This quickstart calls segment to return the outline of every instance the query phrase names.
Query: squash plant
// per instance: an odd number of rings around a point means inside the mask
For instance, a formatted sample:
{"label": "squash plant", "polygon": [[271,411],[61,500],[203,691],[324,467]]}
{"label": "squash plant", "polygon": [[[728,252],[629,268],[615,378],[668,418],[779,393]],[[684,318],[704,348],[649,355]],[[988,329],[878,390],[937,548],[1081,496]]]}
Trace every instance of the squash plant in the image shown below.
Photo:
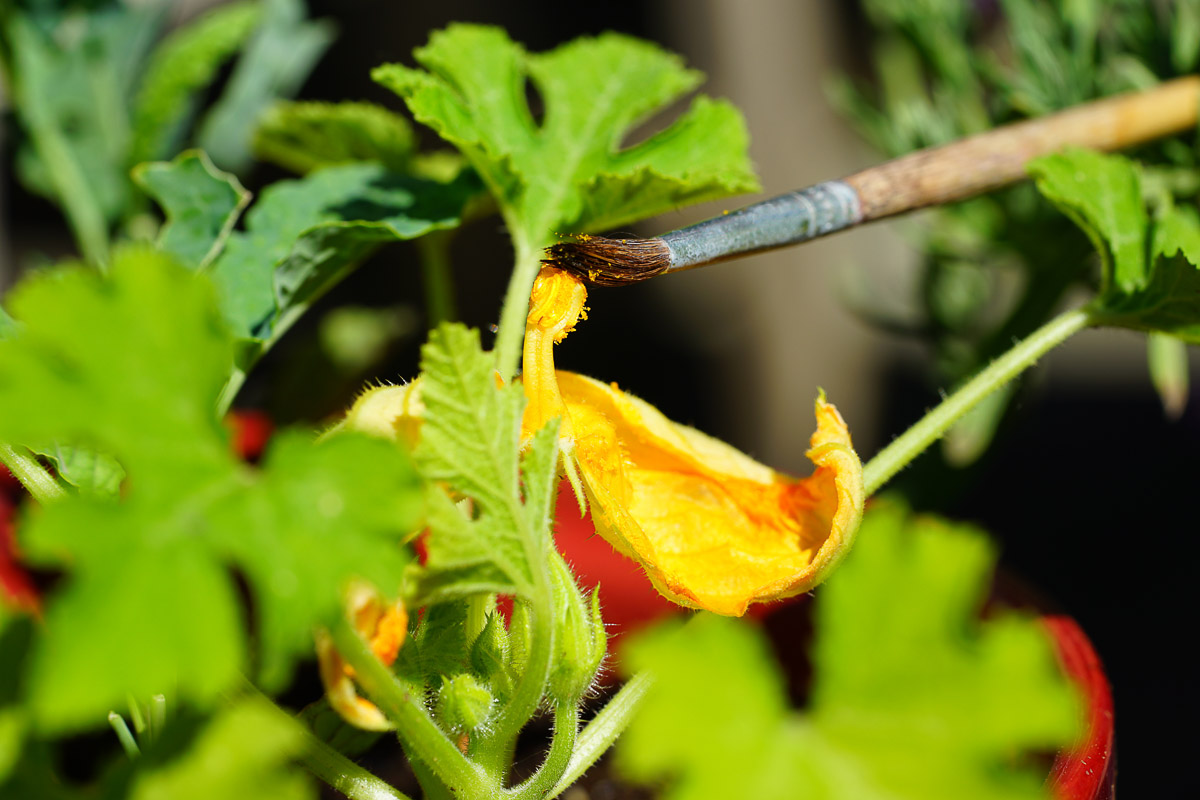
{"label": "squash plant", "polygon": [[[1076,150],[1033,164],[1038,190],[1090,236],[1103,273],[1093,299],[1038,326],[864,465],[831,398],[817,394],[811,477],[786,477],[606,383],[554,369],[554,345],[604,308],[603,296],[539,262],[558,232],[604,231],[692,202],[756,190],[742,118],[729,103],[700,96],[655,136],[622,148],[631,128],[696,87],[702,77],[653,44],[611,33],[531,54],[497,28],[459,24],[433,34],[410,66],[386,64],[372,74],[459,154],[418,154],[407,121],[386,109],[362,103],[273,105],[231,78],[231,120],[257,119],[257,154],[299,173],[250,197],[233,173],[243,165],[175,112],[241,43],[248,60],[261,36],[321,37],[288,3],[233,4],[163,41],[148,59],[179,71],[133,69],[155,35],[145,11],[110,2],[86,12],[33,3],[4,8],[4,61],[23,131],[26,180],[63,206],[83,259],[35,271],[5,297],[0,322],[0,459],[22,486],[15,547],[0,563],[26,587],[24,604],[0,603],[0,795],[7,797],[315,796],[312,775],[351,799],[408,796],[354,760],[373,740],[395,738],[424,796],[546,798],[561,795],[614,744],[621,774],[677,797],[1040,797],[1047,791],[1036,754],[1072,744],[1080,708],[1037,621],[1008,611],[977,620],[996,552],[979,530],[915,515],[898,500],[863,503],[966,413],[1064,339],[1092,325],[1119,325],[1194,344],[1200,337],[1200,216],[1169,190],[1144,196],[1136,162]],[[283,430],[253,466],[234,456],[223,420],[250,370],[321,296],[386,242],[420,240],[434,317],[448,314],[445,238],[466,220],[495,210],[513,238],[514,265],[490,351],[480,332],[449,321],[433,329],[411,376],[383,376],[328,430]],[[554,548],[554,499],[562,477],[602,534],[674,602],[703,611],[645,634],[608,661],[604,610]],[[758,631],[736,620],[751,604],[802,594],[833,575],[820,595],[810,703],[793,711]],[[98,158],[89,122],[81,134],[40,86],[81,75],[119,91],[105,118],[134,124]],[[279,701],[301,664],[317,659],[325,693],[297,714]],[[535,766],[514,778],[519,734],[542,713],[554,724]],[[80,66],[58,40],[82,28],[99,61]],[[594,705],[598,673],[608,667],[627,676],[622,687]],[[538,121],[525,101],[525,80],[534,82],[546,108]],[[70,764],[84,740],[102,766]],[[134,31],[143,50],[112,46]],[[254,29],[274,13],[280,30]],[[200,146],[165,154],[166,142]]]}

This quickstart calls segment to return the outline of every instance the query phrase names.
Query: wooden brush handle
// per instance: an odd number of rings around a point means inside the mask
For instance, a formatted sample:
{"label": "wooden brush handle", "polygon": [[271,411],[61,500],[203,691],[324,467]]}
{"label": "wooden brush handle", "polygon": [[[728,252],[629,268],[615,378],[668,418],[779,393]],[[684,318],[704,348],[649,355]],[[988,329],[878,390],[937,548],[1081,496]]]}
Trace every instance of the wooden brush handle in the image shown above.
{"label": "wooden brush handle", "polygon": [[979,195],[1025,178],[1028,161],[1072,145],[1105,151],[1123,149],[1195,127],[1200,106],[1200,76],[1186,76],[1142,92],[1121,95],[1069,109],[1053,115],[1006,126],[942,146],[922,150],[856,173],[842,180],[858,192],[863,221],[878,219],[933,205],[938,205]]}

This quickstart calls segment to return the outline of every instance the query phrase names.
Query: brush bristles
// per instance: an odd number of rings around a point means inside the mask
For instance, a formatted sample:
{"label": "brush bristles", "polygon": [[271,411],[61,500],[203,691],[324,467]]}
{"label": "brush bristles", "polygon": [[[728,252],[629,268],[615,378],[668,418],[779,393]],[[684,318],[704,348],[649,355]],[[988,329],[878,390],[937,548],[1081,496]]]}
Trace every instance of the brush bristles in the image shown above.
{"label": "brush bristles", "polygon": [[542,263],[572,272],[588,284],[596,286],[624,286],[637,283],[662,273],[671,266],[671,250],[662,239],[612,239],[585,235],[547,247]]}

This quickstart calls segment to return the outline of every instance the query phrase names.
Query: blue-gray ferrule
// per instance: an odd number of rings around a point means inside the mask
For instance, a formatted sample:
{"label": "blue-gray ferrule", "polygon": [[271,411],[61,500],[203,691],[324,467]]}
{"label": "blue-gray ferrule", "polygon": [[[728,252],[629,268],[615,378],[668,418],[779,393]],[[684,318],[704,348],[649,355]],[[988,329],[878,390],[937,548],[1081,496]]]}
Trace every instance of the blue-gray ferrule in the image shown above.
{"label": "blue-gray ferrule", "polygon": [[825,182],[787,194],[663,235],[661,239],[668,245],[672,253],[670,272],[726,259],[739,255],[786,246],[829,234],[855,225],[862,221],[861,205],[856,191],[842,180]]}

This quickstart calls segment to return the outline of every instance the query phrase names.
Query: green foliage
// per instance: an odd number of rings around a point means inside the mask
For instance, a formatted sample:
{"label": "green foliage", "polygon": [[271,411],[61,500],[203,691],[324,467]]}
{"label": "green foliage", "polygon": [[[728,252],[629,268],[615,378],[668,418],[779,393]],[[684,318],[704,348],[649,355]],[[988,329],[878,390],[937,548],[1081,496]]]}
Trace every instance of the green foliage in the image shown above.
{"label": "green foliage", "polygon": [[[376,68],[374,78],[404,98],[414,116],[462,151],[502,207],[513,235],[539,247],[553,231],[586,231],[616,227],[685,204],[758,189],[746,155],[747,138],[740,115],[727,103],[698,97],[680,119],[644,141],[625,147],[625,139],[639,122],[699,84],[700,74],[683,68],[679,59],[647,43],[616,34],[581,39],[544,54],[529,54],[497,28],[457,24],[433,35],[428,45],[416,51],[415,58],[427,71],[391,65]],[[540,125],[524,97],[527,77],[543,99],[544,109]]]}
{"label": "green foliage", "polygon": [[293,762],[303,751],[305,744],[302,730],[264,700],[243,700],[214,716],[196,736],[189,749],[176,759],[139,771],[132,783],[128,797],[132,800],[208,800],[214,797],[268,797],[283,800],[305,800],[316,796],[306,776],[293,766]]}
{"label": "green foliage", "polygon": [[1071,742],[1075,730],[1078,706],[1056,667],[1047,635],[1035,622],[1007,613],[976,621],[995,555],[981,533],[928,518],[913,518],[899,505],[880,505],[867,516],[858,546],[818,596],[813,685],[809,704],[803,714],[788,710],[782,680],[760,634],[735,621],[704,615],[683,626],[673,624],[631,643],[625,653],[625,669],[652,669],[658,678],[643,707],[618,745],[619,767],[639,782],[671,781],[666,797],[694,799],[736,796],[836,798],[1043,798],[1044,773],[1013,756]]}
{"label": "green foliage", "polygon": [[305,174],[321,168],[359,161],[377,161],[393,172],[407,172],[416,147],[415,137],[407,120],[380,106],[359,102],[328,103],[314,102],[277,103],[264,114],[255,133],[254,148],[259,158],[300,174]]}
{"label": "green foliage", "polygon": [[493,360],[479,348],[478,332],[458,325],[443,325],[431,333],[429,343],[423,347],[421,397],[426,412],[415,454],[421,471],[429,480],[449,487],[456,497],[469,497],[473,507],[465,510],[440,486],[429,489],[429,560],[421,582],[426,599],[487,591],[530,595],[533,585],[531,553],[543,558],[550,548],[549,522],[557,456],[557,426],[549,426],[536,434],[525,455],[521,457],[521,415],[526,402],[519,384],[497,387]]}
{"label": "green foliage", "polygon": [[245,635],[229,565],[235,565],[249,579],[260,622],[258,662],[264,685],[278,688],[287,679],[293,659],[309,651],[312,624],[340,611],[342,587],[352,576],[395,588],[408,561],[398,543],[416,521],[420,506],[417,480],[403,452],[384,442],[346,435],[316,446],[304,433],[278,436],[259,472],[237,464],[212,408],[234,354],[208,285],[151,250],[124,250],[114,255],[111,279],[79,269],[49,272],[15,290],[10,305],[21,324],[19,334],[0,344],[0,440],[80,442],[116,456],[129,473],[129,489],[122,501],[86,493],[43,509],[22,522],[23,550],[34,563],[67,569],[69,579],[47,601],[45,633],[37,639],[27,674],[31,710],[40,728],[49,731],[100,724],[105,711],[133,696],[169,690],[190,703],[211,703],[247,665]]}
{"label": "green foliage", "polygon": [[362,163],[327,168],[296,181],[280,181],[267,188],[246,216],[245,230],[233,232],[212,269],[227,319],[240,337],[269,337],[282,320],[292,320],[382,243],[418,237],[433,230],[457,226],[464,206],[478,191],[478,185],[469,173],[446,184],[391,173],[378,164]]}
{"label": "green foliage", "polygon": [[258,23],[261,13],[260,4],[253,2],[237,2],[215,8],[195,23],[170,35],[157,47],[146,65],[146,78],[140,88],[133,107],[130,161],[134,163],[163,159],[176,150],[188,118],[195,112],[194,95],[213,81],[220,66],[237,52]]}
{"label": "green foliage", "polygon": [[140,164],[133,170],[133,179],[151,197],[163,207],[167,219],[159,233],[156,246],[192,269],[205,269],[222,250],[241,212],[250,201],[250,194],[242,188],[235,176],[217,170],[203,151],[193,150],[179,155],[172,162],[153,162]]}
{"label": "green foliage", "polygon": [[262,114],[278,99],[294,95],[331,42],[334,34],[332,24],[305,20],[305,4],[300,0],[262,0],[262,19],[238,61],[225,92],[212,107],[198,129],[198,144],[224,169],[240,172],[251,166],[253,133]]}

